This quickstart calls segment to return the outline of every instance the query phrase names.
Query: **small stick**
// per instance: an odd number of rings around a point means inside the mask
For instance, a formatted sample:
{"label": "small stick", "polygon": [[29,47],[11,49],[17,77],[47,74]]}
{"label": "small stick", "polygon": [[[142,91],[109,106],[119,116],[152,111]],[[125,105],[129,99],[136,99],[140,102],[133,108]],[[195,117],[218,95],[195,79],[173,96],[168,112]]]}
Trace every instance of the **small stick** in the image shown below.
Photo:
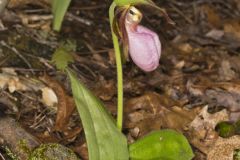
{"label": "small stick", "polygon": [[72,14],[72,13],[67,12],[66,14],[66,18],[69,20],[70,19],[75,20],[79,22],[87,25],[90,26],[94,23],[93,22],[89,20],[81,18]]}
{"label": "small stick", "polygon": [[[25,62],[30,69],[32,69],[32,66],[31,65],[24,56],[19,53],[16,48],[12,47],[8,45],[3,41],[0,42],[1,45],[6,47],[11,50]],[[32,72],[31,70],[32,74],[34,74],[33,70]]]}
{"label": "small stick", "polygon": [[181,15],[188,23],[193,24],[195,23],[189,18],[185,16],[185,14],[172,4],[169,5],[180,15]]}

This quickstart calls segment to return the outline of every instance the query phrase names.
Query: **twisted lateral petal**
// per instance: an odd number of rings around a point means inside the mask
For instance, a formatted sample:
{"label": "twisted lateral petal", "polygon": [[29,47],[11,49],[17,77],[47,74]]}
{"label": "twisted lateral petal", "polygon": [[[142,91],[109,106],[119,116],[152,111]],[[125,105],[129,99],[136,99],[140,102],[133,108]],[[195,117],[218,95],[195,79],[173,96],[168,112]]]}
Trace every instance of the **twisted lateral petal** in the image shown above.
{"label": "twisted lateral petal", "polygon": [[126,25],[127,35],[128,33],[129,48],[129,52],[131,57],[133,61],[138,67],[147,72],[153,71],[154,70],[158,67],[161,54],[161,44],[158,35],[154,32],[141,25],[137,25],[135,29],[133,29],[130,25]]}

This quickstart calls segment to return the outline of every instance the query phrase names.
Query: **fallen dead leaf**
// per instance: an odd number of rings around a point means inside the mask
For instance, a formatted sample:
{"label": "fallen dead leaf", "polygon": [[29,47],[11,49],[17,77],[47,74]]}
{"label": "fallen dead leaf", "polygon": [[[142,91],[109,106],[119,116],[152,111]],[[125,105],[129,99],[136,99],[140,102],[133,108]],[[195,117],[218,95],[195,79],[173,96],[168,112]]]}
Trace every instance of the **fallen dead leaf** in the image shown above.
{"label": "fallen dead leaf", "polygon": [[70,130],[64,131],[64,135],[65,135],[64,139],[66,139],[70,144],[70,142],[74,142],[79,134],[80,134],[83,128],[81,127],[75,127],[77,128],[73,128]]}
{"label": "fallen dead leaf", "polygon": [[175,66],[175,68],[180,69],[182,69],[184,67],[185,63],[185,61],[181,60],[183,61],[178,62]]}
{"label": "fallen dead leaf", "polygon": [[12,93],[17,90],[19,90],[23,91],[28,90],[27,86],[21,82],[18,76],[12,75],[6,73],[2,73],[1,75],[0,73],[0,88],[3,89],[4,89],[6,86],[11,93]]}
{"label": "fallen dead leaf", "polygon": [[213,29],[209,31],[206,35],[206,37],[212,38],[213,39],[220,40],[224,35],[224,31],[223,30]]}
{"label": "fallen dead leaf", "polygon": [[233,160],[234,150],[239,149],[240,147],[240,136],[236,135],[229,138],[223,138],[219,137],[213,147],[211,147],[211,148],[207,155],[207,160]]}
{"label": "fallen dead leaf", "polygon": [[116,92],[116,88],[115,83],[113,80],[107,81],[103,78],[100,78],[99,82],[95,85],[94,90],[95,95],[101,99],[105,101],[111,100],[113,96],[114,96]]}
{"label": "fallen dead leaf", "polygon": [[145,95],[135,98],[131,99],[126,102],[125,111],[126,118],[123,125],[127,128],[130,128],[134,138],[143,136],[153,130],[157,130],[163,128],[170,128],[175,129],[179,131],[184,131],[192,120],[193,120],[196,115],[198,108],[190,110],[184,108],[178,107],[179,103],[175,101],[164,95],[160,95],[156,93],[146,93]]}
{"label": "fallen dead leaf", "polygon": [[42,77],[39,78],[48,85],[56,94],[58,100],[57,109],[57,115],[55,123],[55,130],[59,131],[63,131],[67,129],[67,125],[69,121],[69,119],[75,108],[75,104],[73,98],[68,95],[65,90],[59,82],[50,77],[46,75],[45,75]]}
{"label": "fallen dead leaf", "polygon": [[208,106],[205,106],[201,111],[190,124],[189,127],[188,138],[189,136],[190,141],[192,144],[193,145],[201,151],[206,154],[212,149],[212,147],[215,143],[218,137],[218,135],[216,131],[215,130],[216,125],[220,122],[223,121],[227,121],[229,120],[229,116],[226,110],[225,109],[221,111],[217,112],[213,114],[208,113]]}
{"label": "fallen dead leaf", "polygon": [[[41,78],[40,79],[44,81],[47,84],[45,84],[40,81],[36,79],[26,78],[25,77],[16,75],[15,73],[10,70],[3,70],[4,72],[0,74],[0,88],[5,90],[6,86],[11,93],[12,93],[16,91],[42,91],[42,101],[46,106],[53,107],[56,103],[57,105],[57,114],[55,126],[55,129],[60,131],[61,130],[63,131],[66,126],[73,111],[75,107],[72,97],[68,96],[61,84],[54,80],[49,77]],[[14,73],[14,75],[13,75],[9,73]]]}
{"label": "fallen dead leaf", "polygon": [[237,77],[237,74],[236,73],[232,68],[231,63],[230,65],[230,61],[226,60],[223,60],[221,63],[221,65],[219,69],[219,76],[220,80],[227,81],[234,79],[238,78]]}
{"label": "fallen dead leaf", "polygon": [[10,0],[8,6],[10,8],[15,8],[24,6],[28,4],[38,4],[38,5],[46,7],[47,6],[51,3],[51,0],[41,0],[37,1],[33,0]]}
{"label": "fallen dead leaf", "polygon": [[202,11],[207,15],[208,23],[214,28],[218,28],[220,27],[222,23],[221,24],[221,19],[217,12],[215,8],[209,5],[203,5],[202,7]]}
{"label": "fallen dead leaf", "polygon": [[232,36],[238,38],[236,39],[240,39],[240,21],[234,20],[227,22],[224,24],[224,31],[226,34],[230,34]]}
{"label": "fallen dead leaf", "polygon": [[232,82],[212,82],[208,80],[204,79],[200,81],[199,81],[197,85],[193,85],[192,82],[189,81],[187,85],[188,91],[189,91],[191,95],[196,97],[201,98],[202,101],[212,107],[214,106],[217,107],[226,107],[229,111],[230,116],[230,120],[235,121],[239,119],[240,117],[240,106],[239,102],[240,98],[240,81],[237,80]]}
{"label": "fallen dead leaf", "polygon": [[207,125],[207,128],[212,129],[214,130],[216,125],[220,122],[229,120],[229,117],[226,109],[223,110],[215,113],[213,114],[208,113],[208,106],[205,106],[201,111],[195,118],[192,122],[191,121],[190,128],[198,129],[203,128],[205,128]]}
{"label": "fallen dead leaf", "polygon": [[2,70],[2,73],[0,73],[0,89],[3,89],[8,88],[8,90],[12,93],[16,91],[38,91],[42,88],[46,86],[41,82],[36,79],[27,77],[25,77],[18,75],[17,74],[13,69],[9,68],[4,68],[0,70]]}
{"label": "fallen dead leaf", "polygon": [[55,93],[52,89],[48,87],[45,87],[41,89],[42,93],[42,99],[44,104],[49,107],[53,107],[58,103],[58,99]]}
{"label": "fallen dead leaf", "polygon": [[81,157],[85,160],[89,159],[87,145],[86,143],[83,144],[78,146],[72,149],[74,150],[74,151],[80,155],[81,155]]}
{"label": "fallen dead leaf", "polygon": [[238,9],[240,10],[240,1],[238,0],[234,0],[236,4]]}
{"label": "fallen dead leaf", "polygon": [[179,44],[178,47],[178,49],[184,53],[185,53],[189,54],[193,52],[193,47],[188,43],[182,43],[184,44]]}

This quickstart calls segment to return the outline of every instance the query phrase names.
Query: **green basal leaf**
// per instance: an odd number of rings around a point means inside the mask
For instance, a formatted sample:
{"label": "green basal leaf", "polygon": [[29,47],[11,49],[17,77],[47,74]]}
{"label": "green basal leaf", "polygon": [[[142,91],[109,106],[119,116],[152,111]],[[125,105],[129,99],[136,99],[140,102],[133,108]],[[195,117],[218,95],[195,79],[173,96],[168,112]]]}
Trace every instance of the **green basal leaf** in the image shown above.
{"label": "green basal leaf", "polygon": [[80,115],[84,130],[87,142],[89,154],[89,160],[129,160],[127,141],[125,137],[117,128],[114,121],[110,115],[105,109],[102,103],[84,86],[70,70],[67,70],[68,75],[70,78],[72,90],[77,109]]}
{"label": "green basal leaf", "polygon": [[114,1],[117,5],[118,6],[131,5],[143,3],[144,3],[148,0],[114,0]]}
{"label": "green basal leaf", "polygon": [[67,10],[69,5],[70,5],[71,0],[52,0],[52,12],[54,16],[53,23],[53,29],[57,31],[60,31],[62,22],[65,14]]}
{"label": "green basal leaf", "polygon": [[129,149],[130,157],[131,160],[191,160],[194,156],[191,147],[188,142],[186,138],[181,134],[173,130],[167,129],[165,130],[155,131],[151,133],[143,138],[130,145]]}

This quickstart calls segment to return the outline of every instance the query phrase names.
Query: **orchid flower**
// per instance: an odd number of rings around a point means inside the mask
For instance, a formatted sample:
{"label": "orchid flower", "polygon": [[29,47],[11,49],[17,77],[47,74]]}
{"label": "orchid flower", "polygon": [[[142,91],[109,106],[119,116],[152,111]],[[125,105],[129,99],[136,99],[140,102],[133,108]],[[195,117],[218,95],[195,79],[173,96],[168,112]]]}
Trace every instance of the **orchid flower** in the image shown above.
{"label": "orchid flower", "polygon": [[142,14],[139,10],[134,7],[134,5],[140,4],[152,6],[160,11],[170,24],[175,24],[168,16],[164,9],[160,8],[154,4],[151,0],[115,0],[110,7],[109,11],[110,23],[111,29],[116,58],[117,71],[118,87],[118,110],[117,125],[120,130],[122,129],[122,124],[123,102],[123,89],[122,66],[122,54],[121,56],[119,41],[123,47],[123,54],[125,58],[128,58],[128,52],[133,61],[138,67],[147,72],[155,70],[158,67],[161,54],[161,44],[158,36],[156,33],[145,27],[140,25],[141,20],[142,18]]}
{"label": "orchid flower", "polygon": [[150,30],[143,26],[139,25],[140,22],[142,18],[142,16],[141,12],[134,7],[133,6],[128,9],[125,20],[125,27],[127,35],[128,40],[126,41],[128,42],[127,46],[123,46],[129,48],[129,51],[131,57],[133,61],[138,67],[147,72],[155,70],[158,66],[161,53],[161,44],[158,35],[154,32]]}

